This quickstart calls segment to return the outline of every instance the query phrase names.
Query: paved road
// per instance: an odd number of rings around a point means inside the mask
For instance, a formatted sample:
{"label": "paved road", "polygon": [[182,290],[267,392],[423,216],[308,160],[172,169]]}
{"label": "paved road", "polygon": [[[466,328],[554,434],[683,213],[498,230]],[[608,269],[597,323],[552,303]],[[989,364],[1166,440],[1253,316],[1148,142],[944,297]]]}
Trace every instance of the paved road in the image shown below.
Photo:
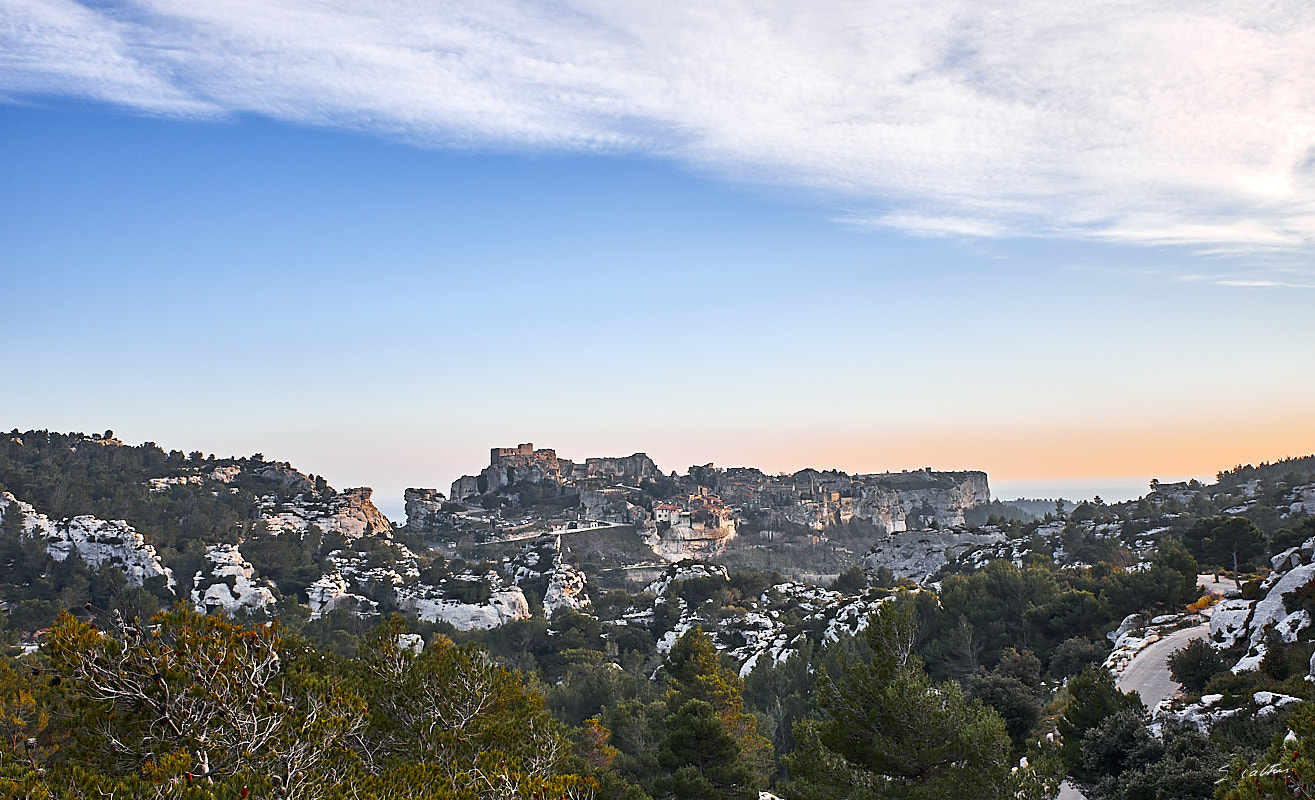
{"label": "paved road", "polygon": [[[1177,695],[1182,687],[1171,679],[1166,660],[1170,655],[1193,639],[1206,637],[1210,631],[1207,623],[1176,631],[1143,649],[1136,654],[1116,683],[1120,690],[1126,692],[1136,690],[1149,710],[1153,710],[1163,700]],[[1079,789],[1066,781],[1061,788],[1056,800],[1087,800]]]}
{"label": "paved road", "polygon": [[[1163,700],[1177,695],[1181,688],[1170,676],[1167,665],[1167,659],[1174,651],[1183,648],[1190,640],[1209,636],[1208,615],[1206,623],[1177,631],[1154,643],[1136,654],[1116,683],[1121,691],[1138,691],[1148,710],[1152,710]],[[1224,581],[1216,582],[1213,575],[1199,575],[1199,584],[1203,592],[1218,593],[1234,585],[1230,582]],[[1085,796],[1074,786],[1066,781],[1061,787],[1057,800],[1085,800]]]}
{"label": "paved road", "polygon": [[1085,795],[1071,783],[1065,781],[1061,786],[1058,794],[1056,800],[1086,800]]}
{"label": "paved road", "polygon": [[502,538],[481,542],[472,543],[468,546],[493,545],[506,544],[512,542],[525,541],[551,535],[567,535],[608,529],[632,527],[632,525],[616,523],[599,523],[584,527],[556,529],[545,531],[541,529],[520,533],[515,533]]}
{"label": "paved road", "polygon": [[1117,681],[1118,688],[1125,692],[1136,690],[1149,710],[1153,710],[1161,701],[1177,695],[1181,687],[1172,680],[1167,665],[1167,658],[1174,652],[1180,649],[1193,639],[1205,638],[1209,632],[1208,622],[1193,627],[1175,631],[1137,653]]}

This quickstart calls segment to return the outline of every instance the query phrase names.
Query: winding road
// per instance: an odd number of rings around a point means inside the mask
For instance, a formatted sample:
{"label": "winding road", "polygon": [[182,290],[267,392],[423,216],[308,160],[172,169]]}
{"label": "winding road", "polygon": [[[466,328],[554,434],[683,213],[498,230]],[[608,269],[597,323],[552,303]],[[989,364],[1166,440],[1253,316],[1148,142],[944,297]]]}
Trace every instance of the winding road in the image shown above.
{"label": "winding road", "polygon": [[1153,711],[1159,703],[1177,695],[1182,687],[1171,678],[1167,663],[1168,657],[1194,639],[1205,638],[1209,632],[1209,620],[1201,624],[1173,632],[1138,652],[1118,678],[1116,684],[1121,692],[1137,691],[1148,710]]}
{"label": "winding road", "polygon": [[[1153,711],[1163,701],[1177,695],[1181,689],[1180,685],[1171,678],[1167,663],[1168,657],[1194,639],[1205,638],[1209,635],[1209,616],[1211,609],[1205,609],[1206,621],[1198,625],[1176,631],[1153,643],[1137,653],[1116,681],[1118,689],[1124,692],[1137,691],[1149,711]],[[1213,575],[1199,575],[1199,584],[1203,592],[1220,593],[1233,584],[1215,581]],[[1057,800],[1085,800],[1085,796],[1074,786],[1066,781],[1061,788]]]}

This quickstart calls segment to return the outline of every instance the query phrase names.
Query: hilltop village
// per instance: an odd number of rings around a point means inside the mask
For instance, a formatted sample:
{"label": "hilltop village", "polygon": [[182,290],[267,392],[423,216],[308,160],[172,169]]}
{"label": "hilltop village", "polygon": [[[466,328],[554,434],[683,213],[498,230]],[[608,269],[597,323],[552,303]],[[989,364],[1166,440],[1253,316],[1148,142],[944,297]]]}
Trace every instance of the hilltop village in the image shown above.
{"label": "hilltop village", "polygon": [[658,557],[671,561],[722,553],[742,530],[806,529],[817,542],[829,526],[864,522],[877,534],[966,525],[965,512],[989,504],[989,486],[985,472],[935,472],[931,470],[851,476],[841,472],[809,469],[786,475],[769,475],[750,467],[720,469],[711,464],[690,467],[685,475],[664,475],[644,452],[617,458],[588,458],[582,464],[558,457],[553,449],[536,449],[529,443],[513,448],[492,448],[488,467],[453,482],[449,498],[432,488],[406,490],[407,529],[427,536],[448,537],[478,532],[487,538],[541,531],[558,531],[605,526],[633,526]]}

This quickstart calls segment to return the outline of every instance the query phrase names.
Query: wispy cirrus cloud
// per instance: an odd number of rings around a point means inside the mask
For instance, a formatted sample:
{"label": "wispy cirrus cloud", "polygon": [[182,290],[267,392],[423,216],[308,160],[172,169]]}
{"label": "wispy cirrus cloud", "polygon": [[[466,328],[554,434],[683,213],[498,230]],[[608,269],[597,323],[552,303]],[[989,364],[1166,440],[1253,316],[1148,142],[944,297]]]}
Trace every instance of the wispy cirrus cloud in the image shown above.
{"label": "wispy cirrus cloud", "polygon": [[149,44],[133,40],[142,32],[135,26],[127,25],[70,0],[7,0],[0,10],[0,92],[12,99],[27,94],[54,94],[93,98],[161,114],[208,114],[222,111],[183,86],[178,86],[168,72],[170,64],[151,52]]}
{"label": "wispy cirrus cloud", "polygon": [[306,124],[351,127],[434,146],[542,148],[659,155],[734,179],[798,187],[842,200],[854,221],[928,235],[1077,237],[1146,245],[1184,245],[1209,251],[1310,253],[1315,247],[1315,7],[1303,0],[1256,5],[1196,0],[1099,4],[1030,0],[989,4],[927,0],[880,3],[719,0],[684,4],[577,0],[436,5],[418,0],[238,0],[221,3],[158,0],[82,5],[66,0],[9,0],[0,7],[0,91],[11,98],[50,95],[85,97],[160,114],[255,113]]}

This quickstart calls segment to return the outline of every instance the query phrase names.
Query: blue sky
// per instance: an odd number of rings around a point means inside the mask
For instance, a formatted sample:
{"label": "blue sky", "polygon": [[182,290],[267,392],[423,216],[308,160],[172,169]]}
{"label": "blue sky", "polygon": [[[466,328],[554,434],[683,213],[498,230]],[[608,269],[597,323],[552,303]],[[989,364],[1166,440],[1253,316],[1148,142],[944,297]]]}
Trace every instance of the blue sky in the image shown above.
{"label": "blue sky", "polygon": [[420,5],[88,3],[19,0],[0,11],[0,274],[8,299],[0,333],[14,359],[1,409],[5,427],[104,430],[167,447],[284,458],[339,485],[375,485],[381,507],[396,514],[404,485],[445,486],[483,464],[489,447],[531,440],[573,458],[647,450],[665,470],[711,461],[787,471],[809,465],[867,471],[922,467],[988,469],[998,493],[1135,495],[1148,477],[1206,476],[1234,464],[1314,452],[1315,118],[1315,25],[1303,4],[1273,4],[1262,18],[1226,4],[1140,5],[1062,25],[1054,3],[984,11],[971,4],[849,4],[812,14],[779,4],[674,6],[660,19],[640,4],[485,4],[457,15]]}

